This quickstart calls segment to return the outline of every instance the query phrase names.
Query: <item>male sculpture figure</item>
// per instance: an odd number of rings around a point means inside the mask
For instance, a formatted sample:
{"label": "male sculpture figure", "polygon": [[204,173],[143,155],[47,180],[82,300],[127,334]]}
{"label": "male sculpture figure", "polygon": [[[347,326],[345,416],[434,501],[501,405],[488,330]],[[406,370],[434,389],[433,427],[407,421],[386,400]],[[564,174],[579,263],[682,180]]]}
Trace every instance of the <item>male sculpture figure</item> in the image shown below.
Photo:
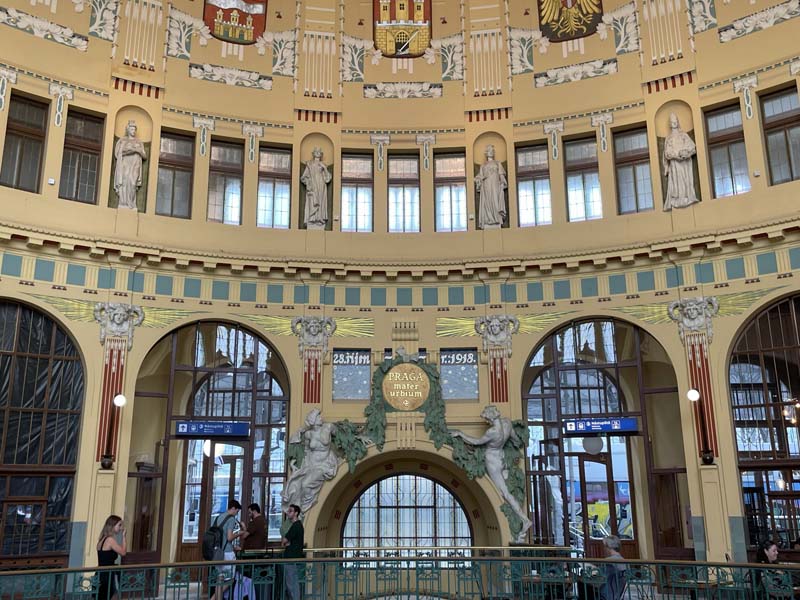
{"label": "male sculpture figure", "polygon": [[319,148],[314,148],[311,161],[306,162],[304,171],[301,177],[301,181],[306,187],[305,214],[305,223],[308,229],[324,229],[328,219],[328,207],[327,186],[332,177],[327,167],[322,161],[323,151]]}
{"label": "male sculpture figure", "polygon": [[670,113],[670,131],[665,140],[663,156],[663,166],[667,179],[667,185],[664,208],[665,212],[674,208],[683,208],[699,201],[695,191],[692,156],[696,155],[696,146],[688,134],[682,131],[676,113]]}
{"label": "male sculpture figure", "polygon": [[506,483],[507,473],[503,466],[504,446],[511,437],[515,436],[511,420],[501,416],[497,407],[489,405],[482,410],[481,417],[489,423],[489,427],[482,437],[476,438],[459,431],[453,432],[452,437],[459,437],[468,443],[477,446],[485,446],[485,469],[491,480],[505,502],[507,502],[522,521],[522,527],[517,536],[517,542],[524,542],[528,530],[532,524],[526,513],[509,490]]}

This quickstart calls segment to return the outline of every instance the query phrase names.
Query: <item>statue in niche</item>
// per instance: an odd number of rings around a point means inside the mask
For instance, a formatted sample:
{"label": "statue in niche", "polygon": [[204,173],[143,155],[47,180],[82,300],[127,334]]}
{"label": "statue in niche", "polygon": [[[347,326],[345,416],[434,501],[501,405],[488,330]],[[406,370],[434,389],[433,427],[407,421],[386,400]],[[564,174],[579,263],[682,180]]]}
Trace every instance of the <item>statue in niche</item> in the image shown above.
{"label": "statue in niche", "polygon": [[521,446],[524,442],[518,438],[514,432],[511,420],[502,416],[496,406],[485,406],[480,416],[490,425],[487,431],[479,438],[470,436],[460,431],[451,432],[453,437],[457,437],[474,446],[485,446],[485,452],[484,456],[486,472],[502,498],[511,508],[522,521],[522,527],[517,536],[517,542],[523,542],[532,524],[526,512],[508,488],[507,481],[508,473],[504,466],[504,456],[506,442],[513,437]]}
{"label": "statue in niche", "polygon": [[136,196],[138,189],[142,184],[142,172],[143,162],[146,158],[144,144],[136,137],[137,127],[135,121],[130,120],[126,126],[125,135],[117,141],[114,151],[116,162],[114,177],[114,188],[118,197],[118,208],[137,210]]}
{"label": "statue in niche", "polygon": [[310,229],[324,229],[328,219],[328,201],[327,184],[331,181],[332,177],[327,167],[322,161],[323,151],[316,146],[312,152],[312,160],[305,163],[305,168],[300,180],[306,187],[306,195],[304,216],[306,227]]}
{"label": "statue in niche", "polygon": [[334,450],[332,439],[337,425],[323,420],[319,409],[313,409],[306,417],[304,425],[290,438],[289,443],[303,443],[303,456],[301,465],[297,467],[295,461],[291,461],[289,475],[282,494],[282,503],[284,509],[291,504],[299,505],[303,514],[316,503],[322,486],[325,481],[333,479],[338,469],[339,459]]}
{"label": "statue in niche", "polygon": [[696,195],[693,168],[693,157],[696,153],[696,145],[689,135],[682,130],[676,113],[671,113],[669,119],[670,131],[665,140],[662,161],[663,168],[667,179],[667,186],[664,206],[664,210],[668,211],[674,208],[684,208],[699,201]]}
{"label": "statue in niche", "polygon": [[684,343],[686,334],[694,332],[706,333],[709,344],[713,339],[712,318],[719,313],[719,300],[715,297],[697,297],[695,298],[686,298],[671,302],[668,306],[669,317],[678,324],[680,339]]}
{"label": "statue in niche", "polygon": [[505,190],[508,186],[506,174],[501,163],[495,160],[495,150],[493,145],[488,145],[485,151],[486,161],[480,168],[479,172],[475,179],[476,189],[480,196],[479,227],[483,229],[501,228],[506,218]]}

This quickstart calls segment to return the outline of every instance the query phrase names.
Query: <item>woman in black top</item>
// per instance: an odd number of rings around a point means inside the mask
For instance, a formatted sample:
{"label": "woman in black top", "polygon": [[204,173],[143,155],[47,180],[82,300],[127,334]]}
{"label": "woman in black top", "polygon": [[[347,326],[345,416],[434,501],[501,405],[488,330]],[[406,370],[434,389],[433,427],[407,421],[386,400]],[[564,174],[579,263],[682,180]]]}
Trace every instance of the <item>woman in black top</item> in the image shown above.
{"label": "woman in black top", "polygon": [[[107,519],[103,527],[97,546],[98,566],[102,567],[115,565],[118,556],[125,556],[127,551],[126,532],[121,517],[112,514]],[[117,600],[117,575],[111,571],[100,572],[97,600]],[[121,534],[121,543],[118,543],[116,537]]]}

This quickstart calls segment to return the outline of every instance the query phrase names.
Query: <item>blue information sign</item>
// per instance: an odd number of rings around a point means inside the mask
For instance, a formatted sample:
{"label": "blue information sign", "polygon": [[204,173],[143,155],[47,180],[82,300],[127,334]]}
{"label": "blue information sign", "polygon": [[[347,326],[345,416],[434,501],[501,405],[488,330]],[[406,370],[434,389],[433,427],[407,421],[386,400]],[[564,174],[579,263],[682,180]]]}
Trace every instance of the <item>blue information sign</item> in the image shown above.
{"label": "blue information sign", "polygon": [[175,432],[177,436],[210,438],[208,437],[249,437],[250,433],[250,424],[246,422],[201,421],[195,420],[190,421],[177,421]]}
{"label": "blue information sign", "polygon": [[634,433],[639,431],[638,420],[635,416],[634,417],[594,418],[564,420],[563,423],[565,435],[569,435],[579,436],[587,434],[600,433],[611,433],[613,434]]}

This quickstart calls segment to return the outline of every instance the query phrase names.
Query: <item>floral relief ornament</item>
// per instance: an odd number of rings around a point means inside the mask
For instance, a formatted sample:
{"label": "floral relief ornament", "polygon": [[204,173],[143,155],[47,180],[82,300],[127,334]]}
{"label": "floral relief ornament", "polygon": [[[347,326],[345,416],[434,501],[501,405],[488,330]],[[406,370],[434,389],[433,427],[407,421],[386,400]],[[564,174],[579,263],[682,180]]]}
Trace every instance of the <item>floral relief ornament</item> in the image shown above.
{"label": "floral relief ornament", "polygon": [[363,94],[365,98],[437,98],[442,96],[443,88],[442,84],[431,83],[427,82],[383,82],[381,83],[364,85]]}
{"label": "floral relief ornament", "polygon": [[189,71],[192,78],[235,86],[268,90],[272,89],[272,80],[270,77],[257,72],[249,71],[232,67],[226,67],[209,64],[190,64]]}
{"label": "floral relief ornament", "polygon": [[689,28],[692,35],[706,31],[717,26],[717,20],[714,0],[688,0],[688,18]]}
{"label": "floral relief ornament", "polygon": [[535,87],[539,88],[554,85],[577,81],[616,73],[618,69],[618,64],[616,59],[611,59],[605,60],[599,59],[597,60],[550,69],[543,73],[534,76]]}
{"label": "floral relief ornament", "polygon": [[509,28],[509,40],[511,63],[511,69],[512,75],[517,75],[532,72],[534,71],[533,59],[534,47],[537,48],[540,54],[545,54],[550,46],[550,40],[542,35],[541,30],[518,28]]}
{"label": "floral relief ornament", "polygon": [[613,30],[615,41],[615,50],[617,55],[638,51],[640,47],[639,27],[635,2],[629,2],[612,11],[604,13],[602,18],[602,22],[598,25],[597,30],[600,39],[607,39],[609,29]]}
{"label": "floral relief ornament", "polygon": [[429,64],[434,64],[437,55],[441,56],[442,64],[442,81],[460,81],[464,79],[464,42],[463,35],[460,33],[444,38],[432,40],[430,45],[425,51],[423,56],[425,61]]}
{"label": "floral relief ornament", "polygon": [[293,77],[295,73],[296,59],[296,41],[297,33],[295,29],[290,29],[280,32],[276,32],[266,31],[257,39],[255,44],[258,54],[262,56],[266,54],[267,47],[271,47],[272,51],[272,75]]}
{"label": "floral relief ornament", "polygon": [[[364,73],[364,69],[366,54],[374,47],[372,40],[363,40],[343,33],[341,45],[340,76],[341,81],[346,82],[363,82],[365,77]],[[379,50],[378,54],[382,56]]]}
{"label": "floral relief ornament", "polygon": [[764,30],[783,22],[800,16],[800,0],[788,0],[777,5],[765,9],[734,21],[729,25],[719,29],[719,38],[721,43],[725,43],[752,33]]}
{"label": "floral relief ornament", "polygon": [[12,8],[0,8],[0,23],[31,34],[37,37],[71,47],[84,52],[88,49],[88,37],[77,34],[71,29]]}
{"label": "floral relief ornament", "polygon": [[167,27],[167,55],[175,58],[190,59],[192,35],[197,34],[201,46],[206,46],[211,38],[211,31],[203,21],[177,9],[171,4]]}

